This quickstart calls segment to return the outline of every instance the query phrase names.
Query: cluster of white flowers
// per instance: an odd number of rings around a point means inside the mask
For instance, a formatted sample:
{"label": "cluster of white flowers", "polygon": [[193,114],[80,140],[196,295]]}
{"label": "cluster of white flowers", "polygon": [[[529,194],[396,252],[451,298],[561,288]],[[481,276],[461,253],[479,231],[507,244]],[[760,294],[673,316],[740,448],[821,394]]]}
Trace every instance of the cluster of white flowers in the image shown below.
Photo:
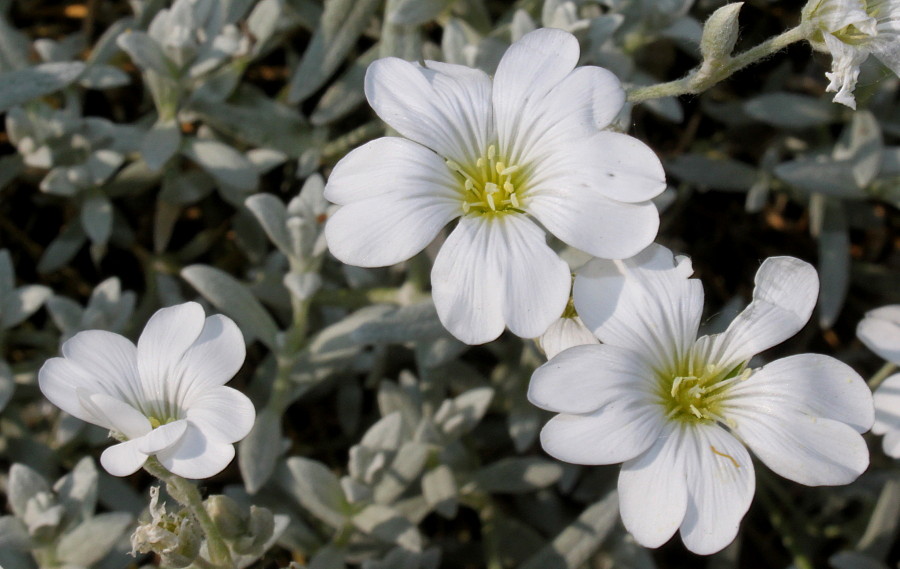
{"label": "cluster of white flowers", "polygon": [[[345,263],[367,267],[388,266],[416,256],[456,219],[433,263],[432,292],[439,318],[454,336],[472,345],[496,339],[505,328],[522,337],[539,339],[549,361],[532,375],[528,397],[538,407],[558,413],[541,431],[542,447],[555,458],[578,464],[623,464],[618,481],[623,523],[641,544],[656,548],[679,530],[687,548],[701,555],[718,551],[732,541],[755,492],[754,468],[747,446],[775,473],[806,485],[846,485],[867,468],[870,455],[861,434],[874,425],[891,457],[900,454],[900,374],[889,377],[875,397],[856,372],[833,357],[811,354],[794,355],[754,368],[750,358],[796,334],[807,322],[818,298],[818,277],[811,265],[790,257],[769,258],[759,268],[752,302],[723,333],[697,337],[705,299],[688,260],[654,243],[660,218],[651,200],[666,188],[662,165],[652,150],[635,138],[608,129],[626,102],[622,86],[612,73],[599,67],[576,67],[580,48],[573,34],[541,28],[516,41],[504,55],[493,78],[477,69],[431,61],[418,64],[387,57],[372,64],[366,74],[365,94],[377,114],[403,137],[382,137],[353,150],[334,167],[324,196],[338,207],[324,229],[331,253]],[[136,346],[118,334],[99,331],[80,332],[62,345],[63,357],[48,360],[39,373],[40,387],[50,401],[74,416],[109,429],[120,442],[104,451],[100,462],[112,475],[130,475],[153,456],[173,474],[200,479],[220,472],[234,457],[233,443],[246,436],[254,423],[254,407],[246,396],[224,385],[243,365],[246,346],[237,325],[223,315],[206,318],[200,304],[188,303],[160,310],[149,320]],[[898,3],[822,0],[811,9],[836,63],[830,76],[837,101],[854,107],[852,92],[861,60],[872,52],[897,72],[900,67]],[[900,364],[900,306],[872,311],[859,328],[859,337],[884,358]],[[547,234],[594,257],[575,276],[547,241]]]}

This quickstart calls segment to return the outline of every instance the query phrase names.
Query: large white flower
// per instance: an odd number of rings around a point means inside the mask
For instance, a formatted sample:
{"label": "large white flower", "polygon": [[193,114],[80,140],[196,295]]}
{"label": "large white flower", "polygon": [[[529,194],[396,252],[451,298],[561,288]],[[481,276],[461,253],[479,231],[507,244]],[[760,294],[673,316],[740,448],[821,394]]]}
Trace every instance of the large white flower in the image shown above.
{"label": "large white flower", "polygon": [[613,73],[597,67],[575,67],[579,57],[578,41],[571,34],[557,29],[539,29],[516,41],[503,56],[493,80],[481,71],[458,65],[428,61],[424,66],[394,58],[377,59],[368,69],[365,84],[366,98],[379,116],[404,137],[381,137],[351,152],[336,165],[326,185],[325,198],[341,206],[326,224],[326,239],[333,254],[344,263],[368,267],[387,266],[407,259],[426,247],[451,220],[460,219],[439,251],[431,274],[433,294],[439,317],[451,333],[467,343],[482,343],[496,338],[506,326],[520,337],[538,337],[564,311],[571,283],[568,267],[548,245],[542,227],[571,246],[602,258],[627,258],[651,243],[658,229],[658,212],[649,200],[665,189],[663,166],[653,152],[637,139],[603,129],[617,116],[624,102],[624,91]]}
{"label": "large white flower", "polygon": [[534,372],[528,398],[538,406],[558,413],[543,429],[540,441],[547,452],[560,460],[581,464],[623,464],[618,481],[622,519],[627,529],[645,546],[656,547],[667,541],[678,529],[687,548],[702,555],[718,551],[732,541],[755,491],[754,467],[745,444],[775,473],[806,485],[849,484],[868,466],[868,451],[861,434],[873,424],[872,396],[865,383],[850,367],[827,355],[803,354],[780,359],[756,370],[747,363],[756,354],[792,336],[807,322],[817,298],[818,278],[811,265],[790,257],[769,258],[758,270],[752,302],[723,333],[697,338],[703,303],[702,283],[689,277],[692,270],[688,258],[675,259],[669,250],[655,244],[628,261],[593,260],[575,277],[574,304],[585,323],[603,343],[569,348]]}
{"label": "large white flower", "polygon": [[896,74],[900,76],[900,0],[812,0],[805,6],[803,18],[813,26],[813,32],[810,38],[811,44],[818,49],[829,52],[833,57],[832,70],[825,75],[830,81],[826,91],[836,93],[834,101],[855,109],[857,105],[853,94],[862,64],[871,53]]}
{"label": "large white flower", "polygon": [[[882,358],[895,365],[900,365],[900,305],[889,305],[868,312],[858,325],[857,335],[863,343]],[[872,430],[874,434],[885,435],[882,444],[885,454],[894,458],[900,458],[900,373],[887,377],[881,385],[876,388],[874,393],[875,421]]]}
{"label": "large white flower", "polygon": [[50,401],[75,417],[108,429],[123,441],[105,450],[101,457],[102,466],[113,475],[125,476],[137,471],[152,454],[171,472],[187,478],[206,478],[223,470],[234,456],[233,443],[245,437],[253,425],[255,413],[251,400],[237,390],[224,386],[240,368],[245,358],[245,346],[241,333],[232,320],[220,315],[206,317],[200,304],[189,302],[160,310],[150,318],[136,346],[122,335],[96,330],[80,332],[62,345],[63,357],[48,359],[39,372],[39,387]]}

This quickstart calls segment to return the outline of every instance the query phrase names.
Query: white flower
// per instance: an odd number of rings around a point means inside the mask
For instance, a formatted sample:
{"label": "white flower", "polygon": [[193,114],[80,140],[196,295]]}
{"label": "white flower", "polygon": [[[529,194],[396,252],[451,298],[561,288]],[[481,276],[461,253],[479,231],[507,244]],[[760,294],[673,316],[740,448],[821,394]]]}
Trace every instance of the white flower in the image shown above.
{"label": "white flower", "polygon": [[850,367],[829,356],[805,354],[780,359],[756,370],[747,366],[752,357],[794,335],[807,321],[816,302],[819,279],[810,264],[787,256],[765,260],[757,274],[753,300],[724,333],[696,338],[704,299],[700,281],[689,278],[692,270],[688,258],[675,259],[670,251],[655,244],[628,261],[591,261],[574,280],[574,304],[585,323],[603,343],[567,349],[534,372],[528,398],[538,406],[558,413],[543,429],[540,441],[547,452],[560,460],[580,464],[623,464],[618,483],[623,524],[643,546],[658,547],[679,529],[686,547],[702,555],[720,550],[733,540],[755,490],[754,468],[745,444],[775,473],[806,485],[849,484],[868,466],[868,450],[861,435],[873,422],[872,398],[866,384]]}
{"label": "white flower", "polygon": [[662,164],[648,146],[627,135],[601,130],[615,118],[624,102],[624,91],[613,73],[597,67],[575,67],[579,56],[578,40],[563,30],[539,29],[516,41],[503,56],[493,80],[481,71],[458,65],[429,61],[423,66],[393,58],[379,59],[368,68],[365,85],[368,100],[382,120],[405,137],[379,138],[349,153],[336,165],[324,191],[327,199],[341,206],[326,224],[326,239],[333,254],[344,263],[368,267],[387,266],[410,258],[427,246],[450,221],[460,219],[438,253],[431,275],[433,295],[440,319],[452,334],[466,343],[482,343],[496,338],[506,326],[521,337],[538,337],[565,309],[571,280],[568,267],[546,243],[544,229],[570,245],[601,258],[626,258],[651,243],[658,229],[658,212],[649,200],[665,189]]}
{"label": "white flower", "polygon": [[566,311],[538,338],[538,345],[549,360],[557,354],[571,347],[582,345],[599,343],[597,339],[593,334],[584,324],[580,317],[575,312],[574,307],[567,306]]}
{"label": "white flower", "polygon": [[[857,328],[857,335],[863,343],[883,359],[896,365],[900,365],[900,305],[889,305],[868,312]],[[885,454],[894,458],[900,458],[900,374],[893,374],[885,379],[883,383],[877,387],[874,394],[875,420],[872,430],[874,434],[885,435],[882,444]]]}
{"label": "white flower", "polygon": [[152,454],[170,471],[185,478],[204,478],[212,476],[224,469],[234,456],[233,443],[245,437],[253,425],[255,414],[253,405],[245,395],[224,385],[240,368],[246,355],[242,334],[232,320],[220,315],[206,317],[200,304],[189,302],[160,310],[150,318],[136,346],[126,338],[114,333],[96,330],[80,332],[62,345],[63,358],[48,359],[39,372],[39,387],[50,401],[75,417],[108,429],[123,441],[105,450],[100,462],[112,475],[125,476],[137,471]]}
{"label": "white flower", "polygon": [[855,109],[857,105],[853,94],[862,64],[871,53],[896,74],[900,75],[900,0],[811,0],[804,9],[804,20],[812,23],[814,32],[810,40],[814,47],[831,53],[833,59],[832,71],[825,75],[831,81],[825,90],[836,93],[834,101]]}

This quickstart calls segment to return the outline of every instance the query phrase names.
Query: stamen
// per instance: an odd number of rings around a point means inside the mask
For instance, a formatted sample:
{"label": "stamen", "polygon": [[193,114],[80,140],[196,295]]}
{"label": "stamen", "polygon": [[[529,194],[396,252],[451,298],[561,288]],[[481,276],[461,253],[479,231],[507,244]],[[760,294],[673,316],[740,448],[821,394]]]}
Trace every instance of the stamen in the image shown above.
{"label": "stamen", "polygon": [[445,160],[449,168],[460,176],[459,180],[462,200],[468,205],[463,205],[463,213],[477,215],[510,212],[525,213],[520,209],[522,202],[518,194],[522,191],[521,180],[513,175],[522,168],[518,165],[509,165],[499,153],[497,145],[491,143],[483,155],[475,159],[474,166],[469,162],[463,166],[452,160]]}
{"label": "stamen", "polygon": [[724,457],[729,459],[736,468],[740,468],[740,464],[730,455],[719,451],[712,445],[710,445],[710,448],[714,454]]}

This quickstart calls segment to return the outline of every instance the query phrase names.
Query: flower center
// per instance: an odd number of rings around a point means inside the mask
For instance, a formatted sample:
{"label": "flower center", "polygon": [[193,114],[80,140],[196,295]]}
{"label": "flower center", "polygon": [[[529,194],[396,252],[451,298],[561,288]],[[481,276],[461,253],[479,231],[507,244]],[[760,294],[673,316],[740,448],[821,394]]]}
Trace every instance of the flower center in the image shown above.
{"label": "flower center", "polygon": [[711,364],[705,370],[698,374],[692,369],[685,373],[660,375],[657,393],[666,412],[666,419],[692,423],[711,423],[723,420],[722,405],[726,398],[728,389],[734,382],[746,380],[753,371],[742,364],[725,373]]}
{"label": "flower center", "polygon": [[447,164],[461,179],[462,206],[464,214],[479,215],[505,213],[513,211],[523,213],[521,202],[523,195],[524,178],[521,166],[508,164],[504,158],[498,154],[496,145],[490,144],[486,154],[477,159],[475,164],[462,165],[448,159]]}

